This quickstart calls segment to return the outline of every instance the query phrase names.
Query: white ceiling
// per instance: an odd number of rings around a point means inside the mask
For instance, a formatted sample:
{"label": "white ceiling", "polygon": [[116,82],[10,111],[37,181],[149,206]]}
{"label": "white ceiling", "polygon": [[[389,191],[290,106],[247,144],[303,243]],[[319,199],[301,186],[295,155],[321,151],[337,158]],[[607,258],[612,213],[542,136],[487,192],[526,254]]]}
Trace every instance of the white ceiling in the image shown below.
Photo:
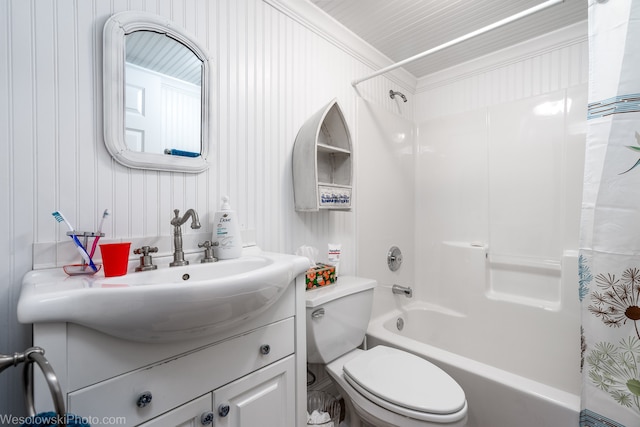
{"label": "white ceiling", "polygon": [[[309,0],[396,63],[400,61],[540,4],[544,0]],[[406,65],[405,69],[417,78],[487,54],[587,19],[587,0],[564,0],[564,2],[458,44]]]}

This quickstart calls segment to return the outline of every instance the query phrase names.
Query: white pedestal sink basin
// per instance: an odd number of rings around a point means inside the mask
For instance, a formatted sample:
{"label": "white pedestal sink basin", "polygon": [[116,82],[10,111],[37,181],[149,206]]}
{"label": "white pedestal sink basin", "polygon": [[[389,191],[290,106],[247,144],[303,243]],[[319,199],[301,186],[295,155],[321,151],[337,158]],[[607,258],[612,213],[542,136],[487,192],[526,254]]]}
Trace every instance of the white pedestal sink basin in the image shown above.
{"label": "white pedestal sink basin", "polygon": [[93,276],[67,276],[61,268],[31,271],[25,275],[18,305],[18,318],[21,323],[64,322],[77,323],[117,337],[144,342],[161,342],[181,340],[215,334],[249,319],[264,311],[274,303],[296,277],[308,269],[309,263],[305,257],[264,252],[257,252],[237,259],[203,264],[197,262],[181,267],[160,266],[157,270],[145,272],[130,272],[125,276],[105,278],[102,271]]}

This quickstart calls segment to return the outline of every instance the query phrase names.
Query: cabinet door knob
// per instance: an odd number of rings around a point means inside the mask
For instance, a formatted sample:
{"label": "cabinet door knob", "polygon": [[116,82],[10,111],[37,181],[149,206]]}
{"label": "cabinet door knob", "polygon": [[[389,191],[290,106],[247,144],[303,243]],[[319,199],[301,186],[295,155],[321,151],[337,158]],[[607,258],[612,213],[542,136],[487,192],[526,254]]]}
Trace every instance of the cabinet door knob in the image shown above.
{"label": "cabinet door knob", "polygon": [[311,318],[314,319],[318,319],[324,317],[325,313],[325,309],[323,308],[318,308],[311,313]]}
{"label": "cabinet door knob", "polygon": [[230,409],[229,405],[225,403],[226,404],[223,404],[219,405],[218,409],[218,413],[220,417],[226,417],[229,413]]}
{"label": "cabinet door knob", "polygon": [[139,408],[143,408],[150,404],[152,400],[152,394],[150,391],[146,391],[141,394],[140,395],[137,400],[137,405]]}
{"label": "cabinet door knob", "polygon": [[264,355],[268,355],[270,352],[270,345],[266,344],[265,344],[260,347],[260,353]]}
{"label": "cabinet door knob", "polygon": [[213,423],[214,419],[214,414],[212,411],[209,411],[202,413],[201,418],[200,420],[202,425],[208,425]]}

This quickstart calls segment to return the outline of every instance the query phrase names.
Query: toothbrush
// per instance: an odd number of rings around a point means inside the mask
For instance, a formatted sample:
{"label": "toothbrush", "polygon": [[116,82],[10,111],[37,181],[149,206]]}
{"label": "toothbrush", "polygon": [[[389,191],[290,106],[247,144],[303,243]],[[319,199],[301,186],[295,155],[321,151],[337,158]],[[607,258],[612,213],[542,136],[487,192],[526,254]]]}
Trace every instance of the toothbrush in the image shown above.
{"label": "toothbrush", "polygon": [[52,213],[52,214],[58,223],[64,222],[67,225],[69,229],[73,234],[70,236],[76,245],[78,251],[87,264],[95,271],[98,270],[91,258],[84,247],[75,234],[75,230],[72,226],[60,212],[57,211]]}
{"label": "toothbrush", "polygon": [[110,213],[109,209],[105,209],[104,211],[96,233],[97,235],[94,239],[91,250],[89,254],[90,257],[92,258],[95,252],[99,239],[100,239],[103,225],[105,219]]}

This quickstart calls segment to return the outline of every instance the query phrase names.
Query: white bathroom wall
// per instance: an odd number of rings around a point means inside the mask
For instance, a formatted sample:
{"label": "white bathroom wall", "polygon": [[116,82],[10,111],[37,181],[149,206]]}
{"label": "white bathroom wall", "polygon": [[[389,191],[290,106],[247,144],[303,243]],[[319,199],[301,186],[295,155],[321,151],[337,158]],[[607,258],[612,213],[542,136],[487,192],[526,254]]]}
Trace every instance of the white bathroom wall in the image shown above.
{"label": "white bathroom wall", "polygon": [[[428,300],[464,312],[473,302],[465,301],[465,294],[473,287],[481,286],[489,298],[515,302],[559,311],[564,302],[562,286],[571,286],[573,276],[563,282],[563,271],[577,250],[585,140],[587,63],[586,23],[581,23],[521,45],[422,79],[418,83],[415,114],[418,125],[418,142],[416,162],[416,279]],[[484,246],[487,253],[488,277],[476,277],[473,284],[455,279],[455,270],[462,267],[446,257],[445,247]]]}
{"label": "white bathroom wall", "polygon": [[[415,257],[415,235],[413,226],[415,219],[415,205],[414,201],[415,185],[415,126],[413,121],[361,99],[358,104],[358,138],[359,150],[357,154],[357,245],[358,249],[357,268],[359,276],[376,279],[378,283],[375,293],[391,295],[391,287],[395,284],[416,288],[414,279]],[[381,302],[391,300],[393,304],[405,302],[406,296],[397,295],[392,298],[374,298],[373,316],[393,308]],[[402,263],[399,269],[392,271],[388,268],[387,257],[390,249],[395,246],[402,250]]]}
{"label": "white bathroom wall", "polygon": [[[387,59],[341,28],[308,3],[288,0],[51,0],[7,0],[0,2],[0,138],[3,155],[0,161],[0,196],[8,209],[1,224],[0,279],[0,353],[20,352],[31,344],[30,326],[17,323],[16,308],[22,276],[35,266],[59,266],[74,256],[64,230],[50,215],[58,209],[79,229],[96,229],[100,213],[107,207],[113,212],[105,224],[106,239],[146,240],[161,245],[160,251],[169,252],[172,210],[196,208],[206,233],[211,231],[210,221],[222,195],[228,194],[244,228],[255,231],[255,241],[266,250],[292,253],[300,244],[316,245],[324,255],[328,241],[343,243],[342,273],[355,273],[355,212],[296,213],[293,208],[291,152],[296,134],[304,120],[336,96],[357,142],[356,116],[358,95],[349,82],[389,63]],[[102,27],[110,14],[124,10],[145,10],[168,17],[195,35],[214,57],[215,72],[213,106],[215,119],[212,133],[210,169],[202,174],[170,173],[127,169],[112,160],[104,147],[102,117]],[[402,71],[360,84],[359,93],[371,102],[410,118],[413,110],[388,98],[389,89],[402,90],[410,99],[415,80]],[[0,415],[22,415],[23,407],[19,369],[11,369],[0,374]],[[196,239],[189,228],[187,238]]]}

